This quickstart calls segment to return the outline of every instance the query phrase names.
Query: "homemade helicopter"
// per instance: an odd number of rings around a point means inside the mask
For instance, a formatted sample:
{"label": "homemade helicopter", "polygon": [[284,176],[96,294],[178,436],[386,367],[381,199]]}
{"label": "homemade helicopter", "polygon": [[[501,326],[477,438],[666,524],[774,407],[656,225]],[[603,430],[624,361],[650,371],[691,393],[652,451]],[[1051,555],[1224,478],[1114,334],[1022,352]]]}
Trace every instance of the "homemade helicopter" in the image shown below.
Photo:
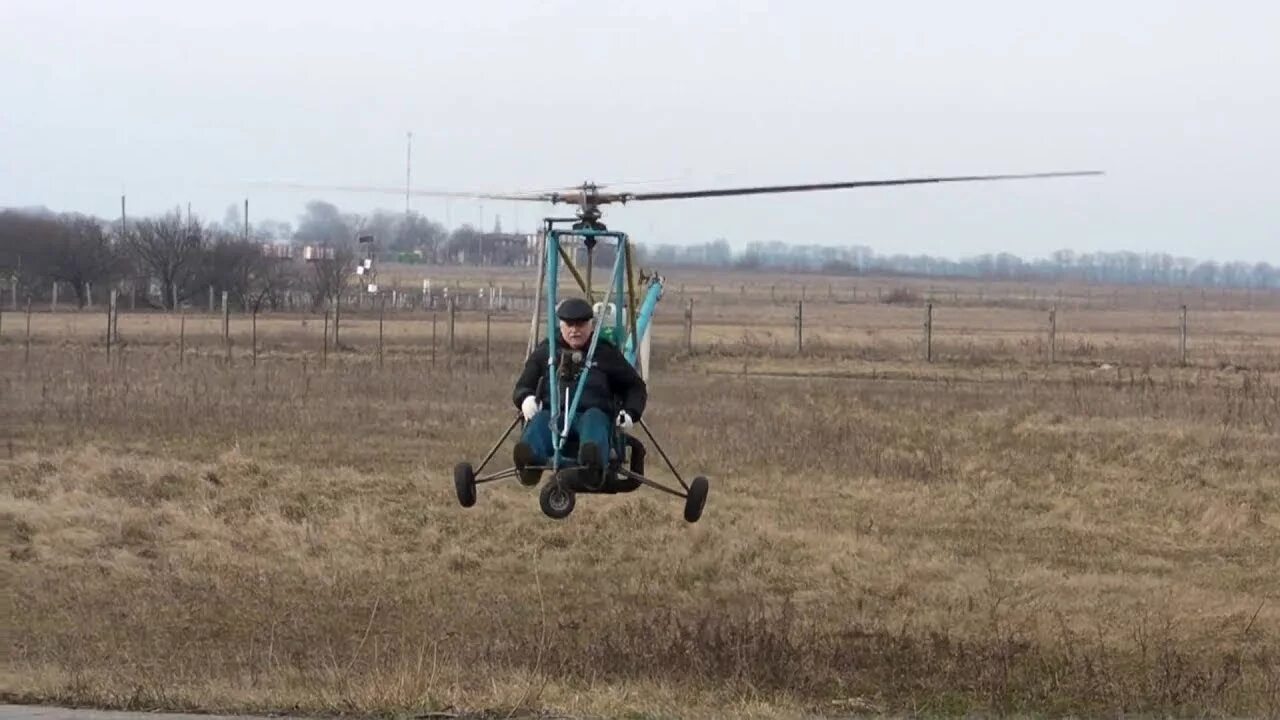
{"label": "homemade helicopter", "polygon": [[[638,438],[615,427],[607,465],[601,477],[594,481],[583,479],[570,430],[599,342],[613,342],[645,379],[649,379],[648,354],[650,325],[663,290],[663,276],[635,271],[632,240],[627,233],[608,229],[602,221],[601,206],[629,202],[735,196],[883,186],[1096,175],[1099,170],[1043,173],[915,178],[665,192],[604,192],[595,183],[585,182],[579,187],[561,192],[478,196],[493,199],[535,201],[578,206],[574,217],[545,217],[539,237],[540,271],[528,349],[530,353],[538,343],[538,331],[545,300],[545,325],[549,346],[546,376],[554,451],[549,464],[524,474],[514,466],[485,475],[480,475],[524,417],[519,412],[477,467],[463,461],[454,467],[454,483],[458,501],[464,508],[475,505],[478,485],[515,477],[523,484],[536,485],[542,470],[551,472],[538,497],[542,511],[551,518],[564,519],[574,510],[576,493],[628,493],[644,485],[684,499],[684,519],[692,524],[701,517],[710,487],[706,477],[699,475],[687,484],[643,420],[637,422],[680,485],[678,490],[644,475],[645,446]],[[587,299],[596,309],[596,322],[585,354],[560,347],[555,309],[558,305],[560,266],[566,267]],[[612,273],[598,303],[592,281],[593,254],[600,243],[610,244],[615,249]],[[585,273],[580,271],[566,248],[580,242],[586,253]]]}
{"label": "homemade helicopter", "polygon": [[[465,508],[476,504],[478,485],[513,478],[528,486],[536,486],[545,471],[551,472],[539,495],[540,509],[551,518],[564,519],[574,510],[576,493],[629,493],[644,485],[684,499],[684,518],[691,523],[701,518],[709,488],[707,477],[699,476],[686,483],[643,419],[636,421],[680,485],[680,490],[645,476],[646,449],[640,439],[614,426],[607,467],[595,481],[584,479],[571,431],[585,383],[600,342],[612,342],[648,381],[651,321],[663,291],[663,276],[636,270],[632,241],[627,233],[608,229],[602,221],[602,206],[642,201],[689,199],[908,185],[1101,175],[1101,171],[1064,171],[1038,173],[926,177],[660,192],[604,192],[595,182],[553,192],[504,194],[427,191],[414,191],[419,195],[537,202],[577,206],[574,217],[544,217],[537,244],[540,261],[538,290],[530,326],[529,353],[539,344],[540,322],[545,322],[549,348],[546,381],[554,451],[547,466],[528,468],[536,473],[522,473],[516,466],[481,475],[524,416],[519,412],[477,466],[464,461],[454,467],[454,484],[458,502]],[[596,323],[585,354],[560,347],[556,313],[559,300],[559,271],[564,265],[588,300],[596,309]],[[598,302],[592,280],[593,254],[601,243],[614,249],[613,270]],[[574,263],[570,250],[586,249],[585,273]],[[403,192],[391,189],[345,186],[328,189],[385,192]]]}

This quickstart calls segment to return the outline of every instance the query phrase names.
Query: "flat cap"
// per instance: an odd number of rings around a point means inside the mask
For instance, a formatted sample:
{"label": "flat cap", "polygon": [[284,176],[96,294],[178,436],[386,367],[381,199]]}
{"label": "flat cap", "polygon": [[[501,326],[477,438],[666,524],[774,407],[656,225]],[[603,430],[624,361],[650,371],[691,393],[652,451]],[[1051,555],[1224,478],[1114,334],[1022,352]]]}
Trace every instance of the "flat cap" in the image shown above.
{"label": "flat cap", "polygon": [[583,299],[574,297],[561,301],[556,312],[558,318],[567,321],[581,321],[593,319],[593,310],[590,304]]}

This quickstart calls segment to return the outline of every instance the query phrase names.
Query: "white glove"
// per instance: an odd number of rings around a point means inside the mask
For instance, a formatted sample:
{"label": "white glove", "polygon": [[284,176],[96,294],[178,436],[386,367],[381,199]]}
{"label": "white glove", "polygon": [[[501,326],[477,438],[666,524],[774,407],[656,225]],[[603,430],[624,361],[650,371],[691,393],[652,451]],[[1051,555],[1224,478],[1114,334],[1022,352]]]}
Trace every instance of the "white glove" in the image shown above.
{"label": "white glove", "polygon": [[521,409],[523,415],[526,421],[531,420],[536,413],[540,410],[540,405],[535,396],[531,395],[525,398],[522,402]]}
{"label": "white glove", "polygon": [[617,425],[624,430],[629,429],[633,426],[633,421],[629,414],[624,410],[619,412],[616,421]]}

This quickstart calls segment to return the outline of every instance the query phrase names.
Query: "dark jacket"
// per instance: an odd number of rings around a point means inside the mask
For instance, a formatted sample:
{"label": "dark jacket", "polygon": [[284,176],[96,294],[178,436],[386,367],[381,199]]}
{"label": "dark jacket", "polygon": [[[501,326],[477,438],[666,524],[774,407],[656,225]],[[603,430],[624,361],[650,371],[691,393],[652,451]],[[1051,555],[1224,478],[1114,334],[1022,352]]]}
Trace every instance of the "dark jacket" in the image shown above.
{"label": "dark jacket", "polygon": [[[644,380],[617,347],[602,339],[597,344],[593,365],[589,370],[578,409],[598,408],[612,415],[618,410],[625,410],[636,423],[641,419],[647,400],[647,389]],[[548,403],[548,386],[547,371],[549,342],[543,339],[527,359],[522,372],[516,382],[513,397],[514,404],[519,407],[527,396],[535,395],[545,408]],[[558,341],[558,350],[561,355],[557,372],[562,397],[567,387],[571,398],[576,386],[578,373],[585,369],[582,363],[574,363],[571,358],[573,354],[561,336]],[[585,358],[585,348],[580,355]]]}

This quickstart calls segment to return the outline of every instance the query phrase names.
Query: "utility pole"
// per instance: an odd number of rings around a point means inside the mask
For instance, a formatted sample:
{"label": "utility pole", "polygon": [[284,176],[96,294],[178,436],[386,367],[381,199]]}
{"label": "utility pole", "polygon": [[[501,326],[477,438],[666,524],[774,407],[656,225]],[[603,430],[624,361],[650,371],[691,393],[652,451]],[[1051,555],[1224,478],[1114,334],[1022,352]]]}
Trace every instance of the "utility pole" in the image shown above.
{"label": "utility pole", "polygon": [[244,239],[247,243],[249,239],[249,201],[247,197],[244,201]]}

